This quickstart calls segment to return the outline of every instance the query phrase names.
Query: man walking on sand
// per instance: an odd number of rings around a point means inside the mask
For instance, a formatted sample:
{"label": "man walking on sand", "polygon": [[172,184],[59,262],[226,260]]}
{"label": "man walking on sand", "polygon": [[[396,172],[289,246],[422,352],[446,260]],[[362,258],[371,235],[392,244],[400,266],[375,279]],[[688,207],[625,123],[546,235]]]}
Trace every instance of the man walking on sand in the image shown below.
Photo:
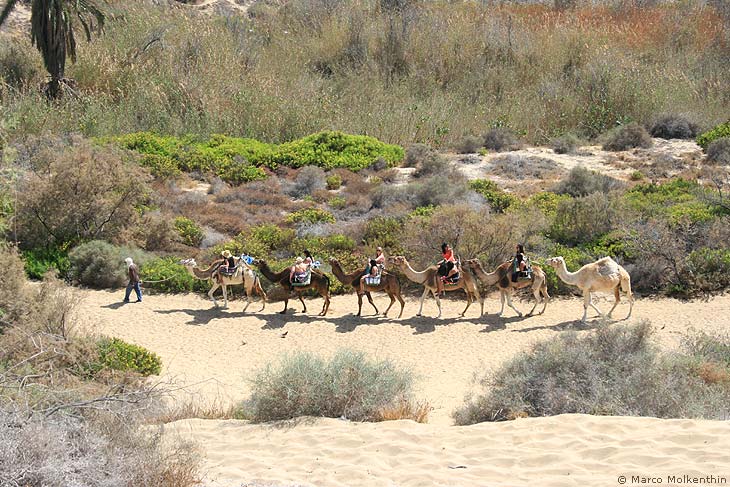
{"label": "man walking on sand", "polygon": [[133,263],[132,257],[128,257],[124,260],[127,263],[129,280],[126,289],[125,297],[123,303],[130,303],[129,299],[132,289],[136,292],[137,298],[137,303],[142,301],[139,273],[138,267]]}

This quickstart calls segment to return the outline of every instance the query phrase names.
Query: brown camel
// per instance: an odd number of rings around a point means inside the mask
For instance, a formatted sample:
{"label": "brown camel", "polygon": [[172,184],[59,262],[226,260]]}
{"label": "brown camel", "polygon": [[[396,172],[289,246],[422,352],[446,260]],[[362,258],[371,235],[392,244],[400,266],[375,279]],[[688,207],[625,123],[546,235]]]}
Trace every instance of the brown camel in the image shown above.
{"label": "brown camel", "polygon": [[544,304],[542,309],[539,314],[544,313],[547,304],[550,298],[547,289],[546,277],[544,272],[538,265],[532,265],[532,276],[531,280],[513,282],[511,278],[512,270],[512,262],[506,262],[500,265],[492,273],[486,273],[478,259],[474,259],[466,261],[467,266],[482,283],[488,286],[497,285],[500,291],[501,305],[499,314],[501,317],[504,311],[505,300],[507,305],[517,312],[521,318],[522,313],[513,306],[511,297],[515,290],[530,287],[536,300],[535,304],[527,316],[531,316],[544,297]]}
{"label": "brown camel", "polygon": [[[420,272],[413,270],[404,256],[394,256],[389,258],[389,263],[395,266],[403,272],[409,280],[424,285],[424,291],[421,297],[419,310],[416,316],[421,316],[423,304],[426,296],[430,293],[435,297],[439,312],[437,318],[441,317],[442,311],[440,298],[437,291],[438,287],[437,281],[440,277],[438,274],[438,267],[434,265]],[[455,285],[444,285],[444,291],[453,291],[461,289],[465,291],[467,298],[467,306],[459,316],[464,316],[473,301],[479,301],[481,306],[480,317],[483,315],[483,309],[484,305],[483,300],[480,295],[478,287],[473,276],[467,271],[463,269],[459,269],[461,277]]]}
{"label": "brown camel", "polygon": [[262,306],[261,311],[265,308],[266,302],[266,295],[256,274],[245,262],[240,262],[238,271],[230,276],[223,275],[220,283],[213,279],[213,275],[215,271],[220,265],[222,261],[215,261],[209,268],[204,270],[197,267],[196,259],[186,259],[179,262],[182,265],[197,279],[204,280],[208,280],[212,282],[212,286],[208,293],[213,302],[216,307],[218,306],[213,294],[221,286],[224,298],[224,307],[228,308],[227,289],[228,286],[237,285],[243,285],[246,293],[247,304],[243,309],[245,312],[251,302],[251,298],[255,292],[262,298]]}
{"label": "brown camel", "polygon": [[[391,301],[383,316],[386,316],[397,298],[400,303],[401,309],[398,318],[401,318],[404,308],[405,302],[401,294],[401,288],[397,276],[383,271],[379,285],[371,285],[365,284],[365,294],[369,302],[374,307],[376,316],[379,312],[372,299],[370,291],[383,291],[388,294]],[[360,291],[360,279],[365,273],[365,269],[360,270],[346,275],[339,263],[335,258],[331,258],[330,261],[332,267],[332,271],[335,276],[342,284],[351,286],[356,290],[358,298],[358,311],[357,316],[361,316],[362,300],[362,293]]]}
{"label": "brown camel", "polygon": [[278,273],[274,273],[268,266],[264,260],[256,260],[254,263],[266,278],[273,283],[277,283],[286,290],[288,291],[283,311],[279,314],[285,314],[287,309],[288,301],[292,291],[295,291],[303,305],[303,313],[306,313],[306,306],[301,293],[309,289],[314,289],[324,298],[324,302],[322,310],[318,316],[325,316],[328,310],[330,304],[329,285],[329,279],[325,274],[315,271],[311,272],[310,284],[303,286],[292,286],[290,279],[290,270],[288,267]]}
{"label": "brown camel", "polygon": [[605,257],[595,262],[585,265],[575,272],[568,272],[563,256],[548,259],[548,264],[555,268],[559,278],[567,284],[575,286],[582,290],[584,301],[584,313],[581,321],[586,322],[588,305],[592,307],[601,317],[605,316],[592,302],[591,293],[596,291],[603,292],[613,292],[615,297],[614,305],[606,316],[610,318],[612,313],[620,301],[620,289],[626,293],[630,304],[629,312],[625,320],[631,316],[634,300],[631,289],[630,276],[626,270],[609,257]]}

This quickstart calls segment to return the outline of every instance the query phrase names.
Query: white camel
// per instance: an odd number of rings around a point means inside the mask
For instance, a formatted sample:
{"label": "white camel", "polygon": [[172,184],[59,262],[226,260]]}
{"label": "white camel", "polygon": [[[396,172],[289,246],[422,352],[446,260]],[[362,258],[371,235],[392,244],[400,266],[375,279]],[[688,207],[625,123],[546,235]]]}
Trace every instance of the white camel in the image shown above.
{"label": "white camel", "polygon": [[585,323],[587,315],[587,309],[589,305],[603,318],[603,313],[592,303],[591,292],[613,292],[615,297],[614,305],[606,316],[610,318],[612,313],[620,301],[620,291],[626,293],[630,306],[626,320],[631,316],[634,300],[631,289],[630,276],[626,270],[609,257],[604,257],[593,263],[587,264],[574,273],[568,271],[563,257],[554,257],[547,260],[549,265],[555,268],[560,279],[567,284],[575,286],[581,289],[584,299],[584,313],[581,321]]}
{"label": "white camel", "polygon": [[221,284],[213,276],[220,263],[213,263],[209,268],[204,270],[197,267],[195,258],[180,260],[179,264],[183,265],[196,279],[211,281],[212,286],[208,293],[216,308],[218,304],[213,294],[221,286],[224,299],[224,307],[228,309],[227,286],[236,285],[243,285],[245,290],[247,303],[243,310],[246,311],[251,302],[251,299],[254,292],[262,297],[262,307],[260,311],[264,310],[266,303],[266,295],[262,287],[259,279],[253,269],[244,262],[240,261],[235,273],[229,276],[221,275]]}

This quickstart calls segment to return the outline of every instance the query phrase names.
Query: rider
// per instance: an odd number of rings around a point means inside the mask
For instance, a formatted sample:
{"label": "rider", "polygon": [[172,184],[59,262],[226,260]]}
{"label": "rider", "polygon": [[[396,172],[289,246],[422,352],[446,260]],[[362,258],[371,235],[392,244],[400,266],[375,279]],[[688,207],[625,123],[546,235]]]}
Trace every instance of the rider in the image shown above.
{"label": "rider", "polygon": [[294,283],[294,275],[300,275],[305,274],[309,268],[309,266],[303,258],[298,256],[295,261],[295,263],[290,269],[290,283]]}
{"label": "rider", "polygon": [[364,285],[365,287],[365,280],[369,277],[377,277],[384,269],[386,259],[382,247],[378,246],[376,249],[376,257],[369,260],[369,264],[366,268],[365,274],[361,277],[359,286],[361,294],[365,292]]}
{"label": "rider", "polygon": [[443,259],[438,263],[439,267],[439,275],[440,277],[437,281],[438,294],[444,294],[444,281],[450,280],[452,276],[458,273],[458,269],[456,267],[456,260],[454,256],[453,250],[448,244],[444,242],[441,247]]}
{"label": "rider", "polygon": [[513,268],[512,281],[516,283],[521,272],[525,272],[527,268],[527,256],[526,258],[523,244],[518,243],[516,246],[516,251],[515,255],[513,259]]}
{"label": "rider", "polygon": [[221,272],[228,272],[236,267],[235,259],[229,250],[225,250],[220,253],[223,258],[222,264],[218,267],[216,273],[218,284],[222,283],[222,277]]}

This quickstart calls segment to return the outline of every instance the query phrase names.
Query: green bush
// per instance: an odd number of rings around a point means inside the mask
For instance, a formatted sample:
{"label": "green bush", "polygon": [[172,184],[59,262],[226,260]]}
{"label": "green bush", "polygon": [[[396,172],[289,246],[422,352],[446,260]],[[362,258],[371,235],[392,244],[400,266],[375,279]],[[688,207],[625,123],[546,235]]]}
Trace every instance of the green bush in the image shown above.
{"label": "green bush", "polygon": [[544,215],[549,218],[553,218],[557,211],[558,206],[562,201],[566,201],[572,198],[568,195],[562,194],[558,194],[551,192],[540,192],[533,195],[524,203],[527,208],[534,208],[540,211]]}
{"label": "green bush", "polygon": [[326,186],[328,190],[338,190],[341,186],[343,181],[341,176],[337,174],[329,175],[326,179]]}
{"label": "green bush", "polygon": [[337,210],[341,210],[345,208],[347,205],[347,201],[344,197],[340,196],[336,196],[331,198],[330,198],[327,203],[330,207]]}
{"label": "green bush", "polygon": [[184,244],[193,247],[199,247],[204,237],[204,232],[194,221],[185,217],[181,216],[176,218],[173,223],[174,227]]}
{"label": "green bush", "polygon": [[402,161],[405,156],[404,150],[399,146],[386,144],[372,137],[360,135],[351,135],[333,131],[323,131],[294,141],[282,144],[277,148],[272,159],[278,164],[297,168],[309,165],[318,166],[325,169],[344,168],[356,171],[366,168],[380,158],[384,159],[390,167]]}
{"label": "green bush", "polygon": [[486,421],[499,421],[524,416],[547,416],[570,413],[601,415],[648,416],[663,418],[693,418],[722,419],[724,412],[722,405],[730,398],[730,384],[709,384],[699,376],[690,356],[662,355],[656,346],[650,343],[651,327],[647,322],[632,326],[601,326],[592,334],[564,333],[554,339],[536,344],[530,351],[514,358],[481,383],[488,390],[453,413],[457,424],[470,424]]}
{"label": "green bush", "polygon": [[156,177],[162,179],[166,179],[177,175],[181,172],[176,161],[168,156],[153,154],[143,154],[140,159],[140,165],[149,168],[151,173]]}
{"label": "green bush", "polygon": [[710,143],[718,139],[726,137],[730,137],[730,121],[729,121],[715,127],[712,129],[698,136],[696,140],[699,145],[706,151],[709,147]]}
{"label": "green bush", "polygon": [[519,199],[512,195],[507,193],[498,186],[494,181],[483,179],[475,179],[468,182],[470,189],[471,189],[483,196],[494,212],[504,213],[509,207],[518,203]]}
{"label": "green bush", "polygon": [[288,419],[303,416],[345,418],[356,421],[378,421],[383,419],[383,410],[397,407],[404,402],[412,401],[412,373],[400,369],[390,362],[368,360],[363,352],[339,351],[328,361],[305,351],[287,355],[277,365],[269,365],[256,374],[252,382],[251,398],[244,407],[254,422],[259,422]]}
{"label": "green bush", "polygon": [[698,289],[706,292],[723,290],[730,285],[730,249],[719,249],[701,248],[691,252],[687,257],[687,262],[688,268]]}
{"label": "green bush", "polygon": [[32,279],[41,279],[50,270],[54,268],[60,277],[67,277],[71,268],[71,262],[69,258],[68,251],[61,248],[38,248],[34,249],[22,251],[26,275]]}
{"label": "green bush", "polygon": [[644,218],[661,217],[668,220],[671,224],[675,224],[686,219],[694,223],[705,222],[714,218],[720,210],[709,205],[699,197],[704,189],[696,182],[677,178],[661,184],[655,184],[649,183],[636,185],[623,195],[622,200],[629,208],[637,212]]}
{"label": "green bush", "polygon": [[557,242],[568,245],[577,245],[593,241],[602,235],[614,229],[618,219],[618,214],[611,199],[602,193],[594,193],[587,196],[561,201],[558,206],[554,217],[549,229],[549,237]]}
{"label": "green bush", "polygon": [[381,246],[391,255],[402,255],[403,251],[403,238],[404,224],[403,220],[393,217],[375,217],[370,219],[366,223],[362,238],[362,242],[370,245]]}
{"label": "green bush", "polygon": [[135,371],[143,376],[158,375],[161,370],[161,359],[154,353],[140,346],[128,343],[118,338],[104,338],[99,343],[99,361],[102,367],[122,371]]}
{"label": "green bush", "polygon": [[[176,258],[157,258],[145,262],[140,268],[140,272],[143,283],[147,289],[154,289],[161,292],[173,293],[198,292],[207,292],[211,286],[208,281],[195,279],[182,265],[178,264]],[[162,281],[160,282],[150,282],[152,281]]]}
{"label": "green bush", "polygon": [[138,266],[142,266],[148,258],[147,254],[138,249],[116,246],[104,241],[95,240],[80,245],[71,250],[69,254],[71,277],[83,285],[95,288],[111,288],[124,286],[128,281],[128,274],[127,267],[124,261],[125,257],[131,257]]}
{"label": "green bush", "polygon": [[335,221],[333,214],[328,211],[318,208],[307,208],[299,210],[290,213],[285,220],[288,223],[307,223],[311,224],[318,223],[334,223]]}

